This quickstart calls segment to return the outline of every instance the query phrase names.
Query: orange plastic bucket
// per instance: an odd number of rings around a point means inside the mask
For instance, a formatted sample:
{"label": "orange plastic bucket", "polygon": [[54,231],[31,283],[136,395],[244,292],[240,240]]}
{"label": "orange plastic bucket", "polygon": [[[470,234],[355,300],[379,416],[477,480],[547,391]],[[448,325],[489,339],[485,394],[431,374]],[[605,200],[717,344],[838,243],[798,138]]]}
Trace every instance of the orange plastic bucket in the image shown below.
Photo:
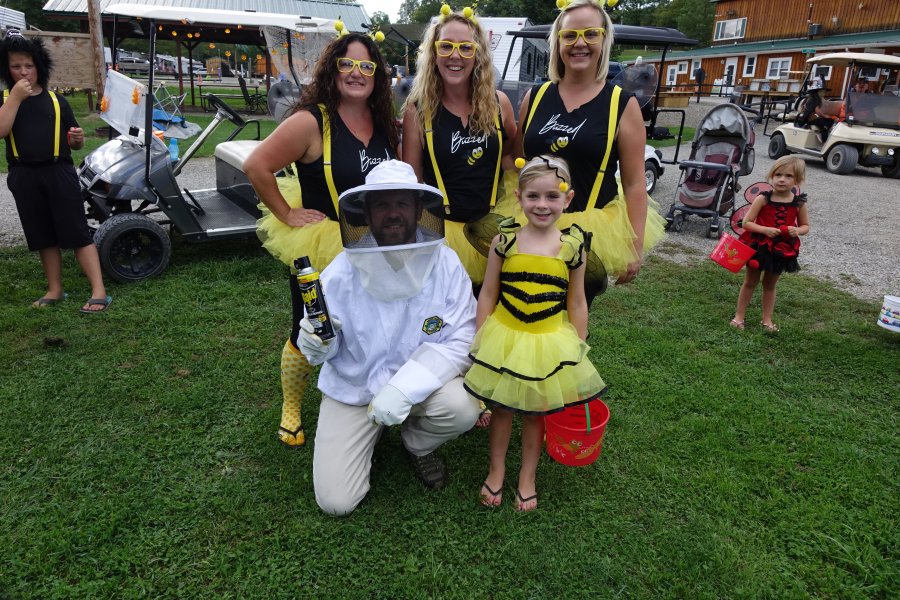
{"label": "orange plastic bucket", "polygon": [[731,235],[723,233],[710,256],[713,261],[732,272],[736,273],[755,255],[755,250]]}
{"label": "orange plastic bucket", "polygon": [[598,399],[585,404],[567,408],[560,412],[545,416],[546,446],[547,453],[559,463],[570,466],[584,466],[595,462],[600,455],[605,429],[611,413],[605,403]]}

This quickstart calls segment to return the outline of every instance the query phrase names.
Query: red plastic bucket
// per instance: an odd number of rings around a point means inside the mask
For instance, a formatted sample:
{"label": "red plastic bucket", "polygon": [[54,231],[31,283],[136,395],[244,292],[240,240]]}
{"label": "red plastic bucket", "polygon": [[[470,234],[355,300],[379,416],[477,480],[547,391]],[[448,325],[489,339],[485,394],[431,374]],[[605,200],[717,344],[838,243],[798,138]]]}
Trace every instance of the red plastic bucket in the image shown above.
{"label": "red plastic bucket", "polygon": [[610,414],[608,407],[605,403],[598,399],[585,404],[567,408],[562,411],[545,416],[546,446],[548,454],[559,463],[570,466],[581,466],[588,465],[596,461],[600,454],[605,430]]}
{"label": "red plastic bucket", "polygon": [[755,254],[755,250],[729,234],[723,233],[710,256],[713,261],[732,272],[737,273],[747,262]]}

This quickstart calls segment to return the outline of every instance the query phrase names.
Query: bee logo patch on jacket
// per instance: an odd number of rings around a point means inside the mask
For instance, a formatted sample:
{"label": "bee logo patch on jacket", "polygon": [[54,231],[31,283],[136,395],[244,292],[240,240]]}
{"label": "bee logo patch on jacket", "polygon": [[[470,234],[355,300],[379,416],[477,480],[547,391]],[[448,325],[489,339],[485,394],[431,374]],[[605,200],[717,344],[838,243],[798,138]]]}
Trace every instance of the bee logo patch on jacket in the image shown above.
{"label": "bee logo patch on jacket", "polygon": [[423,323],[422,329],[426,334],[431,335],[441,330],[444,324],[443,320],[437,316],[427,317]]}

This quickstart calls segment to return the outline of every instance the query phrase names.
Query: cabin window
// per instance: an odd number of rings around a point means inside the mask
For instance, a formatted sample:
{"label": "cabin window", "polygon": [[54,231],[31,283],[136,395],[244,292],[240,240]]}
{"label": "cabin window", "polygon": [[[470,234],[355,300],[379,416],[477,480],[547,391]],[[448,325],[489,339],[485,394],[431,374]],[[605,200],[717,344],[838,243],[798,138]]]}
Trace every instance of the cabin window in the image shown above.
{"label": "cabin window", "polygon": [[693,59],[691,64],[691,68],[689,72],[690,74],[690,80],[695,80],[695,75],[701,67],[701,60],[697,59]]}
{"label": "cabin window", "polygon": [[680,74],[684,74],[688,73],[688,62],[686,61],[682,61],[677,63],[677,73]]}
{"label": "cabin window", "polygon": [[779,79],[787,77],[791,64],[791,57],[780,57],[778,58],[769,58],[767,73],[766,77],[769,79]]}
{"label": "cabin window", "polygon": [[747,78],[753,77],[755,72],[756,64],[756,56],[745,56],[745,59],[743,68],[742,77]]}
{"label": "cabin window", "polygon": [[830,81],[832,73],[832,66],[820,66],[815,66],[815,77],[818,77],[825,81]]}
{"label": "cabin window", "polygon": [[726,20],[716,22],[714,40],[716,41],[723,40],[742,39],[745,34],[747,18]]}

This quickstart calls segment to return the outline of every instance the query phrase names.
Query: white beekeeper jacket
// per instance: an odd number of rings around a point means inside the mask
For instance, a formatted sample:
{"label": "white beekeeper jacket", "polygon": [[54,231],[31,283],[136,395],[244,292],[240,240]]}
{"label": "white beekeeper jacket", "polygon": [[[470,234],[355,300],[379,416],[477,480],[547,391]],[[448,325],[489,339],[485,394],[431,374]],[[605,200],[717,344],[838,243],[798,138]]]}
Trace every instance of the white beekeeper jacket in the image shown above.
{"label": "white beekeeper jacket", "polygon": [[465,373],[471,365],[468,354],[475,332],[476,305],[470,280],[454,251],[441,244],[433,269],[419,293],[410,298],[386,301],[377,299],[365,291],[357,271],[350,263],[344,251],[322,272],[321,278],[328,309],[342,324],[336,352],[324,362],[318,380],[318,388],[324,394],[347,405],[364,406],[387,384],[393,385],[415,404],[420,403],[450,380]]}

